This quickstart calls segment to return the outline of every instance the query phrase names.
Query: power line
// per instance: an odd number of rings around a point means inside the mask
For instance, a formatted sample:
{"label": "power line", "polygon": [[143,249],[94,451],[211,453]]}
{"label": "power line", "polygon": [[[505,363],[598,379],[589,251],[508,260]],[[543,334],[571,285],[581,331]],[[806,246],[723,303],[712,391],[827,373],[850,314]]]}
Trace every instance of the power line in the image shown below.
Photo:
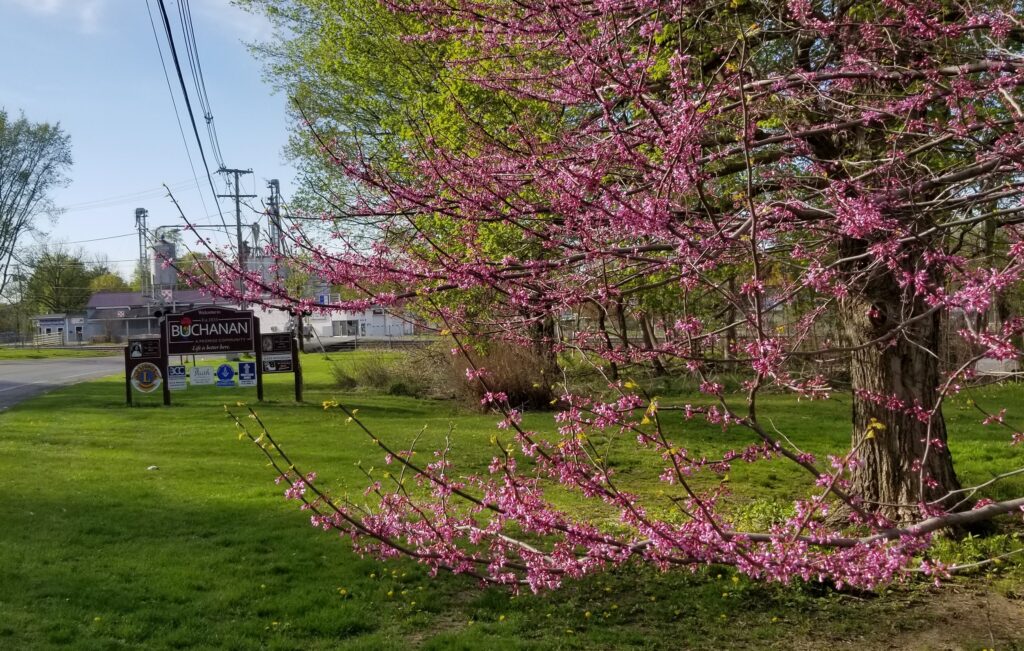
{"label": "power line", "polygon": [[[164,74],[179,130],[182,137],[190,167],[197,189],[200,184],[185,134],[171,84],[166,65],[152,13],[149,0],[146,0],[147,12],[148,13],[161,64],[161,68]],[[205,213],[209,211],[203,198],[203,193],[200,192],[199,197]],[[209,179],[209,172],[207,168],[207,175]],[[218,211],[221,210],[218,203]],[[223,222],[223,216],[221,218]]]}
{"label": "power line", "polygon": [[180,20],[185,40],[185,47],[189,62],[190,69],[196,90],[196,95],[203,113],[211,146],[211,150],[220,169],[225,166],[214,122],[214,118],[205,83],[197,45],[190,7],[188,0],[182,0],[178,3]]}
{"label": "power line", "polygon": [[134,232],[124,234],[83,240],[68,242],[58,242],[61,244],[71,245],[74,244],[78,244],[117,239],[133,236],[137,234]]}
{"label": "power line", "polygon": [[[140,261],[136,258],[121,260],[112,260],[104,259],[95,261],[81,260],[74,260],[67,262],[48,262],[46,266],[55,267],[79,267],[100,266],[108,264],[131,263],[137,263]],[[16,256],[11,256],[20,267],[25,267],[32,268],[36,266],[34,262],[27,262]]]}
{"label": "power line", "polygon": [[[158,0],[160,10],[172,58],[184,98],[190,121],[210,187],[215,199],[217,194],[196,123],[177,52],[171,27],[164,0]],[[221,211],[219,201],[216,204],[226,234],[230,237],[230,231]]]}
{"label": "power line", "polygon": [[[60,211],[67,212],[85,211],[134,202],[165,194],[165,187],[160,187],[98,199],[89,200],[74,204],[70,204],[60,207]],[[183,189],[193,185],[194,181],[186,180],[174,183],[169,186],[173,189]]]}

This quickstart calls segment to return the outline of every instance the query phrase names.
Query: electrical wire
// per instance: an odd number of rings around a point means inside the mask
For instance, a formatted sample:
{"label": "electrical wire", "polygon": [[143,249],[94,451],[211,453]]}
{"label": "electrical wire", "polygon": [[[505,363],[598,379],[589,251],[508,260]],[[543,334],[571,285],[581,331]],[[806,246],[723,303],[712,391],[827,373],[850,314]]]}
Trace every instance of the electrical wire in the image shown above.
{"label": "electrical wire", "polygon": [[137,236],[137,232],[133,232],[124,234],[104,237],[83,240],[68,242],[61,242],[61,244],[68,245],[87,243],[101,241],[124,238],[125,237],[132,237]]}
{"label": "electrical wire", "polygon": [[212,153],[220,169],[226,167],[223,158],[214,122],[214,118],[206,87],[197,45],[190,7],[188,0],[181,0],[178,4],[180,20],[184,37],[186,52],[196,92],[196,96],[204,115]]}
{"label": "electrical wire", "polygon": [[191,103],[186,86],[175,44],[173,35],[164,0],[157,0],[173,62],[175,67],[193,131],[210,187],[215,199],[218,212],[226,234],[230,237],[230,232],[217,198],[217,194],[196,123]]}
{"label": "electrical wire", "polygon": [[[62,212],[76,212],[93,210],[139,201],[160,196],[166,193],[165,187],[161,187],[129,193],[67,205],[59,208]],[[194,181],[187,180],[174,183],[167,186],[173,189],[184,189],[194,185]]]}
{"label": "electrical wire", "polygon": [[[197,188],[201,185],[200,184],[186,136],[182,125],[180,116],[167,68],[159,38],[153,17],[149,0],[146,0],[147,9],[162,68],[176,118],[180,133],[182,137],[189,163]],[[203,197],[203,192],[199,196],[204,212],[209,212],[208,208]],[[220,210],[219,203],[217,203],[218,211]],[[209,171],[207,168],[207,174],[209,179]],[[227,230],[226,223],[225,224],[225,230]],[[221,218],[223,222],[222,214]]]}

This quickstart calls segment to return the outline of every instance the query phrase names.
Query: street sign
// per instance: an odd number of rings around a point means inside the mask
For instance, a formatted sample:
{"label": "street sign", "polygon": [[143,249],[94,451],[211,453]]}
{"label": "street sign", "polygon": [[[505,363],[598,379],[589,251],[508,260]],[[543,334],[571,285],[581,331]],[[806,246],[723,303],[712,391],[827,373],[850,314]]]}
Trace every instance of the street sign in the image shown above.
{"label": "street sign", "polygon": [[235,387],[236,385],[234,379],[235,371],[234,367],[230,364],[225,363],[220,365],[217,369],[216,373],[217,379],[216,386],[221,387]]}
{"label": "street sign", "polygon": [[213,367],[209,366],[194,366],[191,370],[191,374],[190,378],[192,386],[209,385],[214,385],[214,380]]}
{"label": "street sign", "polygon": [[158,366],[149,362],[143,362],[136,365],[131,372],[131,386],[141,393],[151,393],[160,387],[162,382],[162,375]]}
{"label": "street sign", "polygon": [[256,362],[240,362],[238,366],[238,373],[239,377],[238,384],[241,387],[255,387],[257,383],[256,370]]}
{"label": "street sign", "polygon": [[295,366],[293,358],[293,334],[287,333],[270,333],[261,335],[262,363],[262,370],[263,374],[272,373],[289,373],[294,372]]}
{"label": "street sign", "polygon": [[169,390],[187,390],[186,377],[186,367],[183,365],[172,365],[167,367],[167,382]]}
{"label": "street sign", "polygon": [[167,355],[177,355],[255,351],[256,330],[252,312],[218,307],[202,307],[179,314],[167,314],[166,319]]}

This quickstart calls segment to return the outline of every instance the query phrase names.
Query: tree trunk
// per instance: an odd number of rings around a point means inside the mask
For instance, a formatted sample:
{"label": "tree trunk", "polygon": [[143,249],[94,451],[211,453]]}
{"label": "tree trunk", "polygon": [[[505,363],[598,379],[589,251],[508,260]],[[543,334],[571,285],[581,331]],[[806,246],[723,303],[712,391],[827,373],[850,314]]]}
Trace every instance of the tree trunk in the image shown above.
{"label": "tree trunk", "polygon": [[[885,270],[884,277],[871,280],[863,292],[853,294],[843,302],[845,329],[851,344],[856,347],[851,360],[853,443],[861,463],[853,472],[853,493],[863,498],[868,511],[875,511],[895,522],[904,522],[921,516],[918,504],[940,499],[960,487],[946,443],[947,435],[941,410],[932,417],[927,416],[937,402],[940,382],[941,312],[919,318],[887,338],[900,324],[926,312],[927,306],[916,300],[910,305],[891,275]],[[947,499],[941,506],[951,507],[957,499]],[[919,470],[924,467],[924,481]]]}
{"label": "tree trunk", "polygon": [[556,325],[554,317],[546,316],[535,322],[531,328],[532,332],[532,351],[539,364],[540,379],[539,383],[549,388],[559,379],[559,369],[557,352],[555,351],[556,337]]}
{"label": "tree trunk", "polygon": [[[650,318],[646,313],[638,312],[637,319],[640,325],[645,345],[647,349],[653,352],[657,347],[656,339]],[[652,359],[652,364],[655,376],[665,376],[667,372],[658,355],[654,355]]]}
{"label": "tree trunk", "polygon": [[622,345],[622,349],[625,354],[630,347],[625,308],[621,296],[615,300],[615,313],[619,331],[618,334]]}
{"label": "tree trunk", "polygon": [[[603,305],[596,303],[597,308],[598,330],[602,333],[606,349],[610,352],[613,346],[606,324],[606,312]],[[613,361],[609,361],[610,376],[611,381],[618,381],[619,377],[618,365]]]}
{"label": "tree trunk", "polygon": [[723,358],[725,361],[724,368],[730,372],[735,372],[737,368],[735,361],[735,354],[737,343],[737,329],[734,324],[737,318],[736,304],[732,299],[737,296],[735,276],[730,276],[728,280],[727,293],[729,299],[726,307],[725,322],[727,325],[724,342]]}

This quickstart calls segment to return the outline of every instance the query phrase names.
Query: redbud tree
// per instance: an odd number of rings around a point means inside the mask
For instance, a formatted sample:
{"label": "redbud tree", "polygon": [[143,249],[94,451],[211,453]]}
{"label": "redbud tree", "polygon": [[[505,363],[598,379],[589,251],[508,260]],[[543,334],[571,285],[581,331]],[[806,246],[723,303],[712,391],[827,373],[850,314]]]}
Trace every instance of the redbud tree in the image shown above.
{"label": "redbud tree", "polygon": [[[371,479],[374,509],[332,498],[283,454],[267,431],[253,433],[318,526],[351,534],[361,552],[411,556],[433,567],[540,590],[603,567],[639,558],[663,568],[724,562],[763,579],[817,578],[870,587],[913,570],[946,571],[921,557],[935,530],[1022,511],[1024,498],[975,502],[976,488],[960,486],[949,450],[942,404],[976,378],[977,362],[1010,364],[1019,357],[1024,322],[1010,307],[1024,270],[1021,194],[1024,190],[1024,39],[1019,2],[879,2],[597,0],[385,0],[378,9],[406,28],[392,41],[430,50],[437,72],[429,91],[445,98],[459,129],[445,129],[424,113],[408,112],[402,142],[382,155],[369,138],[323,129],[323,116],[300,112],[308,147],[346,183],[323,222],[335,230],[328,242],[298,228],[291,235],[309,274],[363,294],[334,308],[362,309],[372,305],[426,316],[463,351],[480,338],[586,357],[608,375],[609,393],[562,388],[556,407],[557,436],[525,429],[520,408],[488,383],[488,368],[470,359],[467,377],[485,387],[484,404],[498,414],[498,450],[485,476],[460,473],[443,449],[422,465],[353,414],[348,414],[418,486]],[[700,475],[724,473],[736,463],[793,463],[810,475],[814,487],[787,521],[763,531],[739,531],[721,501],[723,488],[698,489]],[[853,403],[848,451],[822,460],[799,449],[760,414],[759,399],[767,390],[813,400],[844,391]],[[658,495],[636,494],[620,486],[612,466],[591,441],[595,433],[636,441],[665,485]],[[670,412],[616,372],[643,366],[696,377],[703,397]],[[688,453],[685,422],[703,421],[749,433],[749,445],[712,460]],[[555,484],[616,511],[619,523],[611,530],[553,506],[544,491]],[[245,275],[248,300],[313,305],[252,274]],[[1011,446],[1024,437],[1002,412],[985,415]],[[726,392],[720,377],[725,370],[742,373],[742,392]],[[331,2],[298,2],[306,19],[331,11]],[[568,315],[591,315],[569,334],[553,327]],[[482,117],[471,97],[485,97],[496,109]],[[683,420],[682,434],[666,434],[665,419]],[[625,314],[644,336],[626,336]],[[658,517],[667,504],[683,517]],[[222,274],[221,292],[236,287]]]}

